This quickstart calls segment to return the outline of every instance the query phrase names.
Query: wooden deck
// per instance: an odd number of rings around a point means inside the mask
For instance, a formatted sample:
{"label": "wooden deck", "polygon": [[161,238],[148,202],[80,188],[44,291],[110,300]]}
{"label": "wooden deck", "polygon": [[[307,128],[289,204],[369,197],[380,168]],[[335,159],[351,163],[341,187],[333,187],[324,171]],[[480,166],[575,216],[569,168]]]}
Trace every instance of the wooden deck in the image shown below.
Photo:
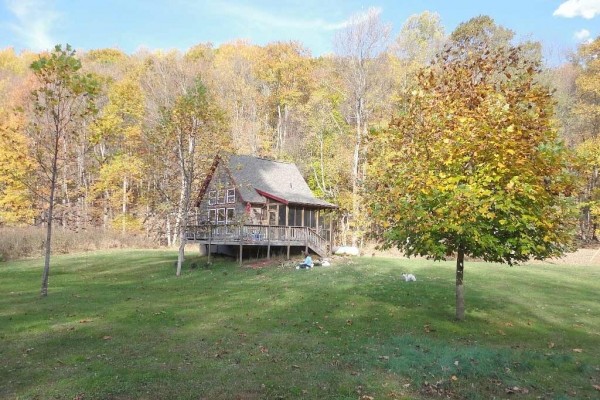
{"label": "wooden deck", "polygon": [[308,227],[299,227],[256,225],[195,225],[188,226],[186,232],[188,241],[201,244],[212,245],[260,246],[287,246],[289,256],[289,247],[296,246],[301,246],[305,247],[306,251],[310,250],[322,257],[326,256],[330,254],[330,243],[313,229]]}

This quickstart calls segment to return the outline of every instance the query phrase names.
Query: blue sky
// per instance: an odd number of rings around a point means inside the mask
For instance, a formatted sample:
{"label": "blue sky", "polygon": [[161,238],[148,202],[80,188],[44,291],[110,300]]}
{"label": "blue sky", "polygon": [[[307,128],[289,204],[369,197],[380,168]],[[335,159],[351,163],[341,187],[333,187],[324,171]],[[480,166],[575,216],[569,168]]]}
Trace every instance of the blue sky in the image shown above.
{"label": "blue sky", "polygon": [[141,48],[151,49],[178,49],[183,51],[200,42],[211,42],[216,45],[237,39],[246,39],[257,45],[279,40],[299,40],[316,55],[332,52],[333,37],[353,15],[360,14],[373,7],[381,11],[381,20],[392,25],[394,34],[398,32],[408,16],[427,10],[437,12],[448,34],[460,23],[480,14],[490,15],[498,23],[515,31],[518,38],[539,40],[543,43],[546,55],[559,61],[564,53],[575,48],[577,44],[600,35],[600,0],[376,0],[370,1],[344,0],[256,0],[235,0],[229,1],[203,0],[0,0],[0,48],[11,47],[18,51],[47,49],[58,43],[69,43],[78,49],[116,47],[130,54]]}

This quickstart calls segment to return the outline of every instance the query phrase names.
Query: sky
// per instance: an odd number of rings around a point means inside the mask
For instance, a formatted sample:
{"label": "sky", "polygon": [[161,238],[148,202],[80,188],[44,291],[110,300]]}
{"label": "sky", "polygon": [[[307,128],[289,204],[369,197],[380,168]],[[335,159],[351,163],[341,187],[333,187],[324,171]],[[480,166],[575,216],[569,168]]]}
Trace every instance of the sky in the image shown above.
{"label": "sky", "polygon": [[408,17],[426,11],[438,12],[447,34],[451,32],[458,24],[478,15],[489,15],[499,24],[516,32],[517,39],[539,41],[543,43],[545,56],[554,63],[562,61],[568,52],[574,50],[579,44],[600,36],[600,0],[377,0],[369,1],[347,0],[236,0],[229,1],[207,0],[0,0],[0,48],[13,47],[18,53],[25,50],[38,51],[49,49],[60,43],[68,43],[77,49],[117,48],[130,54],[139,50],[175,49],[185,51],[195,44],[209,42],[216,46],[238,39],[244,39],[261,46],[270,42],[298,40],[316,56],[333,52],[333,37],[354,18],[372,8],[377,9],[383,22],[391,24],[394,37]]}

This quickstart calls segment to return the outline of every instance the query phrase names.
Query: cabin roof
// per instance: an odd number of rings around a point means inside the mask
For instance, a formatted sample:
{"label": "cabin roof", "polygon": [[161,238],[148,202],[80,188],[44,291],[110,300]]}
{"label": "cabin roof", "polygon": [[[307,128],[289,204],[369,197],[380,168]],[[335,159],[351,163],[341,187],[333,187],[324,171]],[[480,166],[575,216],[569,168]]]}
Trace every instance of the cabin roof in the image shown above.
{"label": "cabin roof", "polygon": [[[255,203],[265,203],[267,198],[286,203],[306,205],[322,208],[338,208],[333,204],[315,197],[295,164],[270,160],[246,155],[224,155],[217,158],[214,165],[215,170],[220,162],[226,167],[237,188],[240,195],[244,202]],[[211,176],[209,176],[200,194],[201,199],[208,185]]]}

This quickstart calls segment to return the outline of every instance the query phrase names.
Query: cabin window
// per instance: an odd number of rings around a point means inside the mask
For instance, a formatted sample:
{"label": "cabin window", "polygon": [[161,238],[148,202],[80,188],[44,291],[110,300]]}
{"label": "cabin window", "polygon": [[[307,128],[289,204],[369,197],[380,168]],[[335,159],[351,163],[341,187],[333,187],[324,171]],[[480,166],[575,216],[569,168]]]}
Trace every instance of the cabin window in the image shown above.
{"label": "cabin window", "polygon": [[227,189],[226,198],[228,204],[235,203],[236,199],[236,197],[235,188],[229,188],[231,189]]}
{"label": "cabin window", "polygon": [[235,209],[233,208],[227,208],[226,213],[226,222],[227,224],[231,224],[235,222]]}
{"label": "cabin window", "polygon": [[226,202],[226,191],[224,190],[218,190],[217,193],[217,204],[225,204]]}
{"label": "cabin window", "polygon": [[282,206],[280,206],[279,209],[279,216],[278,225],[283,226],[287,225],[286,224],[286,207]]}
{"label": "cabin window", "polygon": [[268,209],[269,221],[269,225],[276,225],[277,217],[277,210],[275,209],[270,209],[269,211]]}
{"label": "cabin window", "polygon": [[208,203],[210,205],[214,205],[216,204],[217,196],[217,191],[213,190],[211,190],[210,192],[209,190]]}
{"label": "cabin window", "polygon": [[304,214],[304,226],[312,228],[315,228],[315,221],[314,210],[310,209],[305,209]]}
{"label": "cabin window", "polygon": [[226,222],[226,209],[224,208],[220,208],[218,209],[217,210],[217,224],[225,224]]}
{"label": "cabin window", "polygon": [[215,209],[209,209],[208,212],[208,219],[209,223],[216,223],[217,219],[217,210]]}

